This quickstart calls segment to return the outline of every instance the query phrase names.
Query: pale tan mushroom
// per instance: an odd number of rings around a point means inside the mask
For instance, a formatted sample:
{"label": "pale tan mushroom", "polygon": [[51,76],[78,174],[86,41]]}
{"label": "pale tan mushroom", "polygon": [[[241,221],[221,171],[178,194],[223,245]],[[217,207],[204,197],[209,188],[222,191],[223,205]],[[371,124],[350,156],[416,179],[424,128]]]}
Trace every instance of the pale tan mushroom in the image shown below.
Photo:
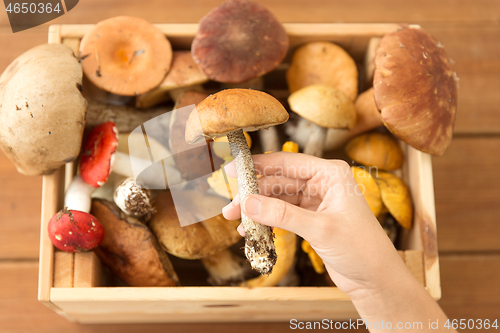
{"label": "pale tan mushroom", "polygon": [[300,115],[305,120],[300,121],[309,121],[313,128],[304,148],[304,153],[320,157],[322,157],[323,153],[326,135],[328,128],[335,128],[348,130],[353,128],[356,122],[356,112],[352,100],[341,91],[337,89],[327,85],[316,84],[305,87],[291,94],[288,99],[291,110]]}

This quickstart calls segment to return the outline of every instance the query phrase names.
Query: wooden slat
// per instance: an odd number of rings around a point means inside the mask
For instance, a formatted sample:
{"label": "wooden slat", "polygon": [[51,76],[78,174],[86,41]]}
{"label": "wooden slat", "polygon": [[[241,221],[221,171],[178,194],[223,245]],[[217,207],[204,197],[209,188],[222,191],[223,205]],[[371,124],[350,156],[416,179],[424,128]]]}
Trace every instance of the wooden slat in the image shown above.
{"label": "wooden slat", "polygon": [[72,288],[74,281],[74,275],[75,255],[72,253],[58,251],[54,253],[54,266],[53,283],[53,287],[68,288]]}
{"label": "wooden slat", "polygon": [[[104,332],[164,332],[171,331],[196,332],[207,331],[230,332],[236,331],[241,332],[290,332],[289,323],[224,324],[172,324],[132,325],[102,325],[84,326],[68,322],[45,307],[36,300],[37,289],[36,285],[38,266],[36,262],[15,263],[9,262],[0,263],[0,328],[7,332],[37,332],[41,333],[76,332],[87,332],[91,329],[93,333]],[[478,255],[470,256],[442,255],[440,259],[443,290],[443,295],[439,303],[450,318],[497,318],[500,307],[500,290],[497,285],[498,277],[500,273],[500,255],[482,256]]]}
{"label": "wooden slat", "polygon": [[38,266],[37,262],[10,263],[0,262],[0,331],[12,333],[23,332],[53,333],[82,332],[106,333],[113,332],[129,333],[136,332],[149,332],[153,333],[174,332],[183,332],[188,333],[193,332],[249,332],[290,332],[289,322],[277,323],[256,323],[210,324],[206,323],[198,324],[151,324],[133,325],[129,324],[113,325],[94,325],[90,326],[71,323],[56,314],[38,302],[36,298],[37,292],[37,278]]}
{"label": "wooden slat", "polygon": [[433,157],[434,185],[438,226],[437,229],[439,251],[500,251],[500,229],[498,225],[500,213],[500,179],[498,175],[500,168],[500,137],[462,137],[454,139],[443,157]]}
{"label": "wooden slat", "polygon": [[424,259],[422,251],[411,250],[405,250],[404,253],[404,261],[407,267],[421,284],[425,286],[425,282]]}
{"label": "wooden slat", "polygon": [[83,252],[75,254],[74,275],[74,283],[72,287],[79,288],[99,287],[101,284],[102,273],[102,269],[101,264],[96,254],[92,252]]}

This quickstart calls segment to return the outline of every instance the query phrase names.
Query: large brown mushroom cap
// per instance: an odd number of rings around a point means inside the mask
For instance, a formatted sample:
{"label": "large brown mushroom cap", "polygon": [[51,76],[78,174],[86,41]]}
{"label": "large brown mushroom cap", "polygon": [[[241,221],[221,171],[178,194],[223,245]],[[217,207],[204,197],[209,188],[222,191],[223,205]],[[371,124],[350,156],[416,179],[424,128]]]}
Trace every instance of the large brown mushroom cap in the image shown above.
{"label": "large brown mushroom cap", "polygon": [[[240,222],[238,220],[232,221],[226,220],[219,211],[228,201],[217,196],[203,194],[196,191],[175,191],[176,205],[174,205],[171,192],[167,191],[156,197],[154,201],[155,213],[150,222],[150,226],[164,249],[171,254],[184,259],[199,259],[220,251],[234,244],[241,238],[236,229]],[[177,211],[186,219],[192,220],[193,224],[182,227],[179,220]],[[193,223],[203,216],[214,216],[198,223]]]}
{"label": "large brown mushroom cap", "polygon": [[263,75],[272,70],[281,62],[288,50],[288,37],[284,28],[271,12],[261,5],[247,0],[229,0],[216,7],[200,20],[199,29],[192,43],[192,51],[193,57],[202,71],[213,80],[221,82],[235,83],[245,81]]}
{"label": "large brown mushroom cap", "polygon": [[396,136],[417,149],[431,154],[442,155],[451,142],[457,104],[457,89],[454,72],[449,59],[440,43],[428,33],[419,28],[408,27],[383,37],[379,45],[375,61],[376,67],[374,78],[374,94],[376,103],[386,127]]}
{"label": "large brown mushroom cap", "polygon": [[289,116],[282,104],[269,94],[260,91],[241,89],[228,89],[209,96],[196,107],[190,115],[186,125],[186,141],[192,143],[204,137],[215,138],[240,129],[247,132],[269,127],[281,124],[287,121]]}
{"label": "large brown mushroom cap", "polygon": [[178,282],[178,278],[166,253],[162,251],[158,242],[147,226],[136,219],[125,214],[113,203],[109,201],[93,199],[91,214],[97,218],[105,229],[105,237],[101,244],[94,250],[102,262],[109,267],[118,277],[131,286],[143,287],[154,286],[175,286]]}
{"label": "large brown mushroom cap", "polygon": [[330,42],[311,42],[301,46],[294,52],[291,63],[286,75],[289,91],[292,93],[302,88],[310,85],[319,84],[329,85],[338,89],[345,93],[351,100],[355,100],[358,93],[358,71],[355,63],[348,53],[339,46]]}
{"label": "large brown mushroom cap", "polygon": [[81,93],[82,81],[82,73],[81,66],[69,47],[59,44],[45,44],[33,48],[18,57],[5,71],[0,78],[0,145],[6,155],[15,165],[18,171],[26,175],[49,174],[61,166],[75,159],[79,155],[85,123],[87,104]]}
{"label": "large brown mushroom cap", "polygon": [[95,86],[110,92],[120,95],[131,96],[144,93],[159,85],[162,81],[170,68],[172,59],[172,51],[170,43],[161,31],[143,19],[133,17],[119,16],[99,22],[82,38],[80,46],[80,57],[84,73]]}

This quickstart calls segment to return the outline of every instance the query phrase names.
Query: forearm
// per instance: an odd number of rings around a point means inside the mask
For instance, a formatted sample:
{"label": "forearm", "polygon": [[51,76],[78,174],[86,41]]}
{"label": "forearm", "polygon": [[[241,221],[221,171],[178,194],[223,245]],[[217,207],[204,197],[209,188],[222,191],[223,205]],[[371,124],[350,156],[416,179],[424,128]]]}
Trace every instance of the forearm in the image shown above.
{"label": "forearm", "polygon": [[[443,326],[448,319],[435,300],[433,300],[425,289],[413,276],[408,270],[402,270],[396,275],[392,275],[388,278],[392,281],[385,288],[375,291],[358,291],[353,293],[351,297],[356,308],[361,317],[365,322],[370,332],[384,332],[407,331],[430,332],[457,332],[454,330],[448,329]],[[439,325],[433,324],[432,329],[430,325],[437,321]]]}

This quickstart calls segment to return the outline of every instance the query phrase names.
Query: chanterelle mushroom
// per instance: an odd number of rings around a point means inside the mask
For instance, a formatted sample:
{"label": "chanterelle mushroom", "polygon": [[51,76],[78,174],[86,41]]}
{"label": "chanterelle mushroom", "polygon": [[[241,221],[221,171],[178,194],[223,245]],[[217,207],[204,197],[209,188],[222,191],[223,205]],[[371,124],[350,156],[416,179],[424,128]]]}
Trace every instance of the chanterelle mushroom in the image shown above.
{"label": "chanterelle mushroom", "polygon": [[441,44],[428,33],[419,28],[410,26],[401,30],[385,35],[379,43],[375,60],[376,67],[373,84],[375,101],[381,113],[382,119],[386,127],[397,137],[419,150],[436,155],[442,155],[451,142],[457,106],[457,96],[456,75],[452,68],[451,63]]}
{"label": "chanterelle mushroom", "polygon": [[212,80],[231,83],[242,82],[266,74],[275,68],[286,55],[288,48],[288,36],[284,28],[271,12],[261,5],[251,1],[243,0],[228,0],[210,11],[200,22],[198,31],[192,43],[192,51],[193,57],[201,70]]}
{"label": "chanterelle mushroom", "polygon": [[[240,200],[243,201],[248,194],[258,194],[257,180],[252,158],[243,131],[253,131],[284,123],[288,120],[288,114],[282,105],[273,97],[265,93],[258,91],[239,89],[228,89],[210,96],[200,103],[190,115],[186,127],[186,141],[192,143],[207,137],[212,138],[227,135],[236,167]],[[256,223],[242,213],[241,219],[246,235],[245,253],[253,268],[262,274],[270,273],[276,261],[276,255],[272,231],[270,227]]]}

